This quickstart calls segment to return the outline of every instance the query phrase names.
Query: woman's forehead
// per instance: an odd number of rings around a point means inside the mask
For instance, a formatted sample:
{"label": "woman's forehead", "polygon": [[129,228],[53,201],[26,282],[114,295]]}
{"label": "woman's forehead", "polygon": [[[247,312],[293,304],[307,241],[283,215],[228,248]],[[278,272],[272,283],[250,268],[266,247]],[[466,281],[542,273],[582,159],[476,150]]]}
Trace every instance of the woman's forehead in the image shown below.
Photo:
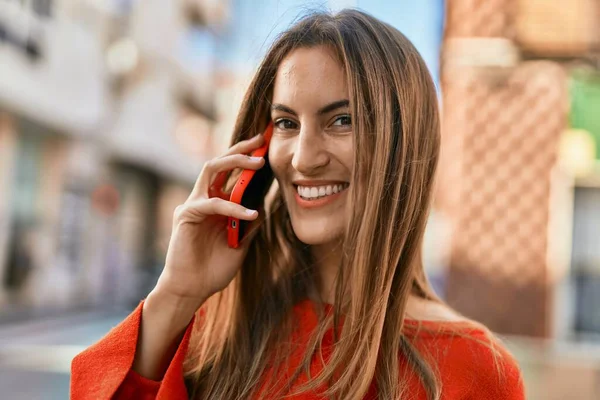
{"label": "woman's forehead", "polygon": [[273,102],[303,102],[310,100],[324,102],[333,101],[348,97],[347,82],[344,70],[331,50],[324,46],[307,48],[300,48],[291,52],[280,64],[276,76],[273,95]]}

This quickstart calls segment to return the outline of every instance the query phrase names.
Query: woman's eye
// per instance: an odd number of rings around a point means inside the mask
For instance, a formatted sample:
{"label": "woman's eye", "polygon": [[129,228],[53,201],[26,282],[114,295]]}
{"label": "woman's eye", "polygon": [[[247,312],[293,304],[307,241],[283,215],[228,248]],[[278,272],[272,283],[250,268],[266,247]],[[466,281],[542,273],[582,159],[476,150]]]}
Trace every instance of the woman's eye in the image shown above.
{"label": "woman's eye", "polygon": [[351,116],[349,115],[344,115],[339,117],[334,121],[333,125],[336,126],[350,126],[352,125]]}
{"label": "woman's eye", "polygon": [[277,121],[276,120],[275,125],[276,127],[283,130],[287,130],[296,129],[296,123],[288,119],[281,119]]}

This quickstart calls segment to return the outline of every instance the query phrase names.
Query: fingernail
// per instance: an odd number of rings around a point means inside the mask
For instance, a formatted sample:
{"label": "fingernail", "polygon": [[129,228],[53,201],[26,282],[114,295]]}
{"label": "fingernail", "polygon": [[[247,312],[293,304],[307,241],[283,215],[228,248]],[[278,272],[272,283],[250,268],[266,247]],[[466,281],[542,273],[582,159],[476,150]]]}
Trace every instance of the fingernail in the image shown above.
{"label": "fingernail", "polygon": [[254,210],[246,209],[245,213],[249,215],[253,215],[258,211]]}
{"label": "fingernail", "polygon": [[262,157],[251,157],[249,158],[253,161],[258,161],[262,160]]}

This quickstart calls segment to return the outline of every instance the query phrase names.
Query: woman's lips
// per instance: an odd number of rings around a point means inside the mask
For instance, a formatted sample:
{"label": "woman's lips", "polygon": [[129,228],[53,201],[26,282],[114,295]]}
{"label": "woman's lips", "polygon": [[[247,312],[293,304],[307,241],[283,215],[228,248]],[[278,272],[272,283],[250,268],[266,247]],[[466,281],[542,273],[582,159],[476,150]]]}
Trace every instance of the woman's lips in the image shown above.
{"label": "woman's lips", "polygon": [[298,205],[303,208],[315,208],[322,207],[338,200],[338,199],[347,192],[346,188],[339,192],[314,199],[306,199],[298,194],[297,190],[294,190],[294,196]]}

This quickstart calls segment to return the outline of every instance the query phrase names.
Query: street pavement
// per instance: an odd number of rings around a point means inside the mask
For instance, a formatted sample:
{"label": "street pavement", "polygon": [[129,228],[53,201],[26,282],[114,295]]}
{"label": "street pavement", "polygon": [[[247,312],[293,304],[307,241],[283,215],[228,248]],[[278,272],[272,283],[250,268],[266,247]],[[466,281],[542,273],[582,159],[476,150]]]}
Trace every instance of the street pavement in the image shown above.
{"label": "street pavement", "polygon": [[126,317],[128,310],[113,310],[81,313],[45,319],[0,324],[0,398],[10,400],[48,400],[69,399],[69,381],[70,363],[74,356],[99,339]]}

